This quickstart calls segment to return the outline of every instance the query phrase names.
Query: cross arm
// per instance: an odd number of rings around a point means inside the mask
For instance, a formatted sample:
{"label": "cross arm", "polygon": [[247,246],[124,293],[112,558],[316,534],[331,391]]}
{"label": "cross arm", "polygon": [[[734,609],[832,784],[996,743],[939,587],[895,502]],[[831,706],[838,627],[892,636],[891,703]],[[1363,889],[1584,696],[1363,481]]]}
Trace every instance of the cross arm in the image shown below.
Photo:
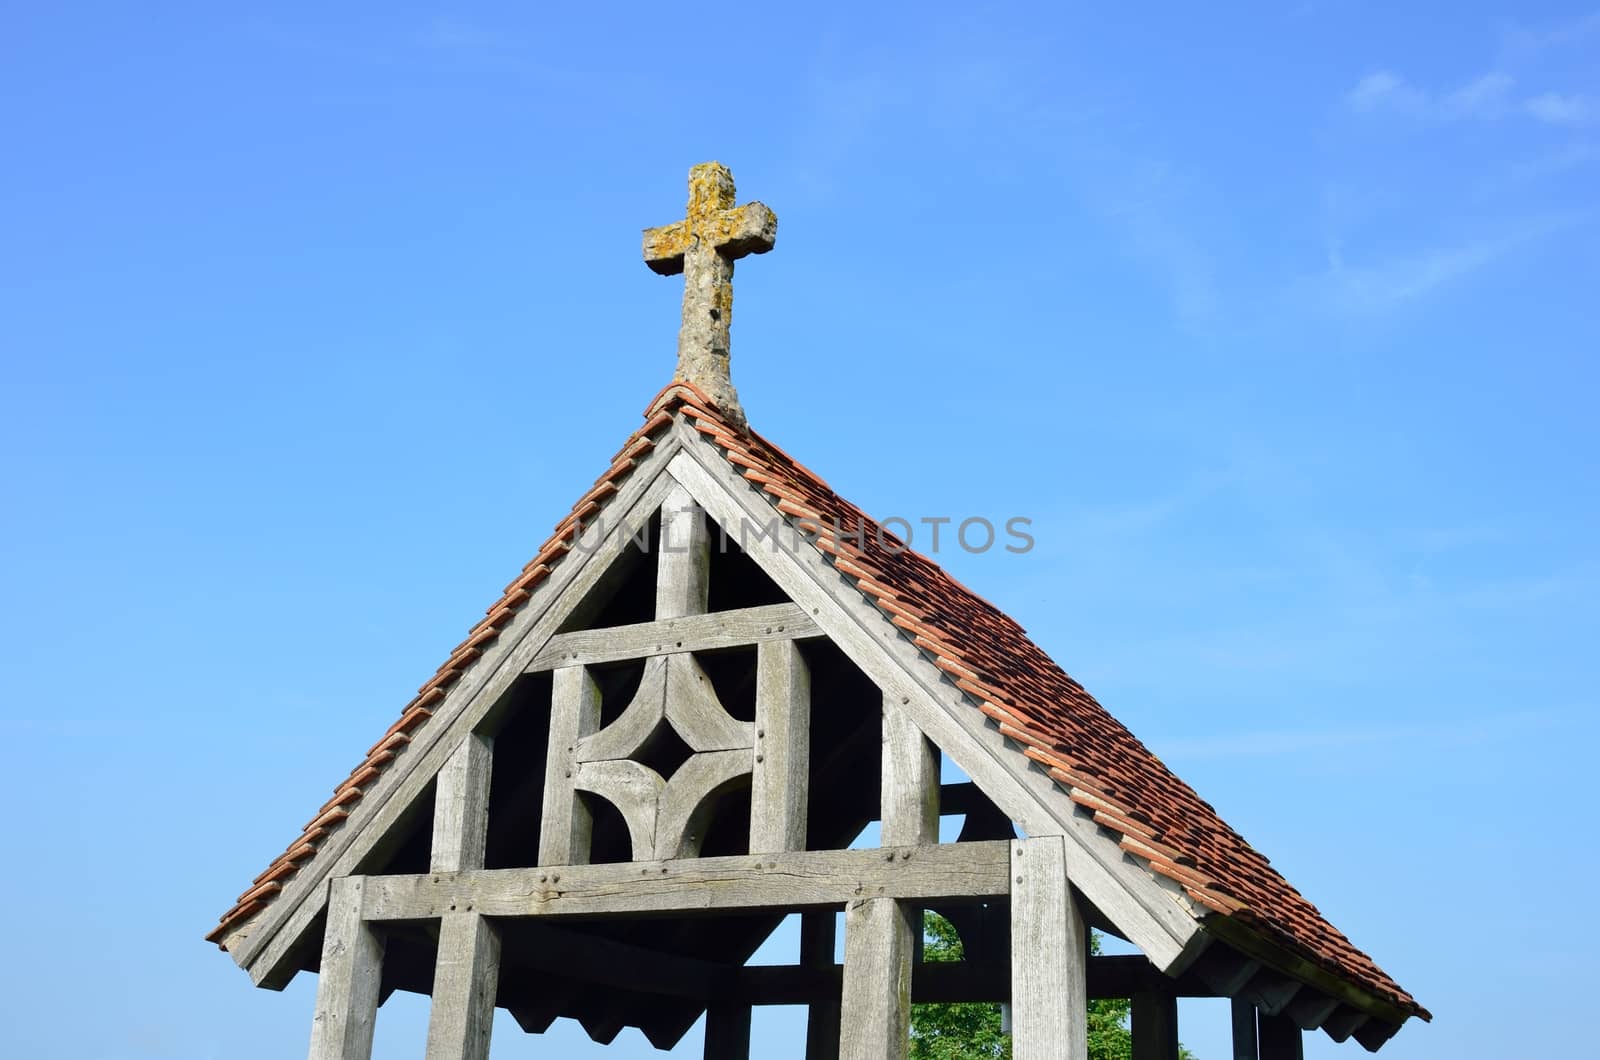
{"label": "cross arm", "polygon": [[674,275],[683,272],[685,254],[698,238],[706,239],[724,257],[730,260],[770,251],[775,243],[777,220],[775,213],[761,202],[755,201],[742,206],[718,210],[698,223],[691,219],[644,230],[643,236],[643,256],[648,267],[659,275]]}

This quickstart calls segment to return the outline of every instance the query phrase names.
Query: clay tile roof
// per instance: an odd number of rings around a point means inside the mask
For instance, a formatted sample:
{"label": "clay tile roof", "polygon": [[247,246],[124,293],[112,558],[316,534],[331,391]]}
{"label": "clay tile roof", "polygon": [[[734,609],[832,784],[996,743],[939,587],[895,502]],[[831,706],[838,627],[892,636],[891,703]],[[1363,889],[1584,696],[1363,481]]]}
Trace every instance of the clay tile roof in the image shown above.
{"label": "clay tile roof", "polygon": [[817,476],[760,435],[732,426],[697,389],[679,382],[665,389],[646,410],[646,421],[519,576],[429,682],[331,800],[222,918],[207,938],[218,942],[265,907],[388,762],[437,701],[564,556],[574,520],[588,522],[659,434],[679,415],[720,449],[738,473],[769,496],[778,511],[816,522],[818,548],[963,691],[974,708],[990,718],[1080,806],[1153,872],[1176,882],[1199,907],[1239,922],[1266,940],[1413,1014],[1429,1019],[1428,1011],[1334,927],[1243,838],[1028,637],[1016,622],[886,531]]}

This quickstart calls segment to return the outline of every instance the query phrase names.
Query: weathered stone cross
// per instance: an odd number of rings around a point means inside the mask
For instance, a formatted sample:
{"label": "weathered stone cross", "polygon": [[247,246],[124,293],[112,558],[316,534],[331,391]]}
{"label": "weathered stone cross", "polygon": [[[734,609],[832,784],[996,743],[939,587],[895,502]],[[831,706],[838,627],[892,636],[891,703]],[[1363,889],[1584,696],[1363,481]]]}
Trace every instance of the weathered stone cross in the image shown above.
{"label": "weathered stone cross", "polygon": [[727,417],[742,425],[745,420],[729,372],[732,279],[735,259],[772,250],[778,222],[773,211],[758,201],[735,207],[735,184],[730,170],[715,161],[694,166],[689,172],[689,196],[686,220],[643,231],[644,262],[655,272],[662,275],[686,274],[675,380],[686,381],[701,389]]}

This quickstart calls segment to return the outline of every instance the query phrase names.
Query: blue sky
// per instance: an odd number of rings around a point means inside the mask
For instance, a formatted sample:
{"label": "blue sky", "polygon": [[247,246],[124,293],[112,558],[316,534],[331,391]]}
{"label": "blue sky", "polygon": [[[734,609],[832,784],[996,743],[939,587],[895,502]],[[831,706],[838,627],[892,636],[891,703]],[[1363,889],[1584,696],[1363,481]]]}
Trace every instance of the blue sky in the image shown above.
{"label": "blue sky", "polygon": [[[1589,803],[1596,725],[1596,281],[1600,159],[1600,9],[1580,5],[1311,3],[1112,13],[1085,5],[719,8],[346,5],[12,5],[0,17],[0,309],[4,699],[0,794],[12,809],[0,898],[11,912],[0,990],[10,1001],[0,1052],[40,1058],[279,1058],[305,1049],[314,981],[262,993],[199,936],[325,797],[597,473],[671,372],[680,288],[639,262],[638,229],[680,217],[688,165],[717,157],[782,219],[776,252],[738,267],[733,369],[752,422],[878,516],[1031,517],[1038,545],[1029,555],[940,553],[959,578],[1000,604],[1437,1016],[1386,1046],[1386,1057],[1568,1055],[1585,1048],[1594,918],[1572,912],[1597,862]],[[496,1056],[648,1056],[635,1031],[602,1054],[565,1023],[545,1043],[500,1025]],[[382,1056],[420,1056],[425,1008],[400,998],[381,1015]],[[1208,1060],[1227,1055],[1220,1006],[1188,1004],[1182,1036]],[[768,1013],[766,1057],[793,1056],[792,1014]],[[1308,1055],[1356,1055],[1317,1036]]]}

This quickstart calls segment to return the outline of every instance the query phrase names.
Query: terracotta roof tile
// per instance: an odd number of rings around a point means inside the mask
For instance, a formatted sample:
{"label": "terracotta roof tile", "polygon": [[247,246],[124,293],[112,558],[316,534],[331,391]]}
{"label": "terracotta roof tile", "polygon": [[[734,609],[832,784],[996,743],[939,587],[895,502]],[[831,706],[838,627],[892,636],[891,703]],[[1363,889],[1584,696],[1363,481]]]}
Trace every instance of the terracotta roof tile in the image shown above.
{"label": "terracotta roof tile", "polygon": [[[686,384],[673,384],[651,402],[644,425],[625,443],[609,469],[561,524],[570,534],[553,536],[489,611],[498,632],[571,548],[570,529],[610,497],[635,464],[622,457],[642,455],[679,413],[721,450],[752,487],[763,491],[778,511],[797,518],[822,554],[895,624],[909,633],[928,660],[949,675],[976,708],[995,720],[1094,821],[1155,872],[1176,882],[1188,897],[1215,915],[1237,919],[1271,942],[1425,1019],[1428,1012],[1338,931],[1209,806],[1030,640],[1019,625],[921,554],[906,548],[853,505],[837,496],[819,477],[756,433],[742,432],[719,417],[702,394]],[[323,811],[206,937],[216,942],[263,909],[304,861],[347,810]],[[485,640],[460,646],[374,749],[402,752],[406,736],[431,715],[427,709],[477,656]],[[366,783],[385,764],[374,761],[357,768]]]}

